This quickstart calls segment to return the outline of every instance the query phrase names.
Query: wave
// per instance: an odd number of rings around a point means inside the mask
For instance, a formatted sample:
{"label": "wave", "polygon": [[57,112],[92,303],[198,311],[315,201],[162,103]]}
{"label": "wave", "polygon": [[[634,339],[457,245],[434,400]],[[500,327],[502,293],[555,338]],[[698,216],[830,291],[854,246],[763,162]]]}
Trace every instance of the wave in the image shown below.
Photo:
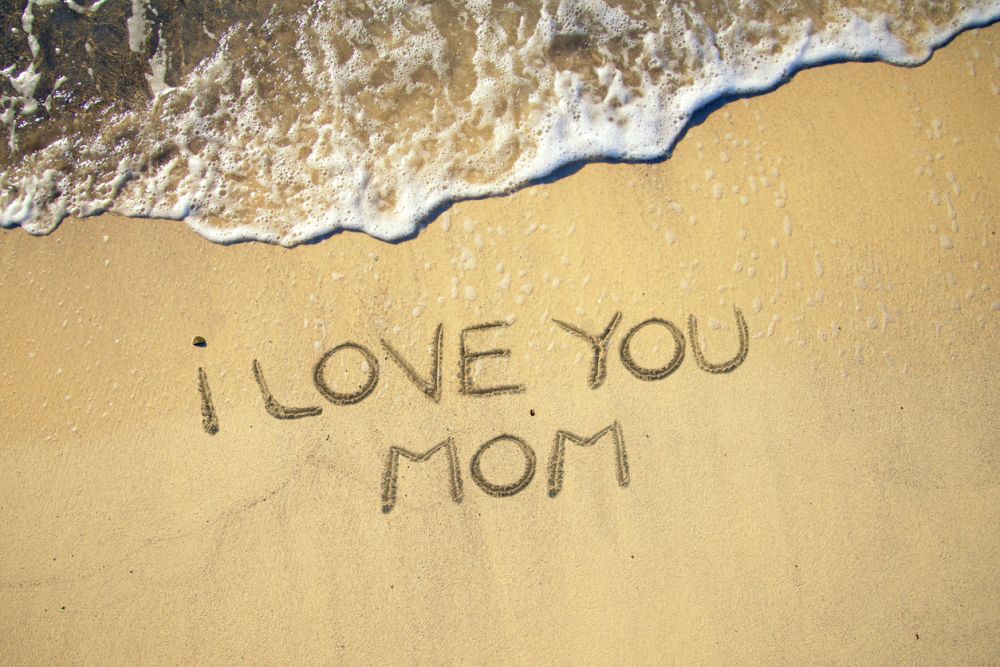
{"label": "wave", "polygon": [[46,235],[68,216],[84,217],[108,211],[127,216],[183,219],[203,237],[220,243],[254,240],[291,246],[349,228],[389,241],[409,237],[432,212],[447,202],[504,193],[573,162],[602,159],[643,160],[665,156],[695,111],[721,97],[769,90],[801,68],[834,61],[877,59],[901,65],[917,65],[961,30],[1000,19],[1000,0],[706,1],[581,0],[429,1],[230,0],[224,3],[188,3],[177,0],[96,0],[27,0],[0,20],[0,118],[7,136],[0,137],[0,224]]}

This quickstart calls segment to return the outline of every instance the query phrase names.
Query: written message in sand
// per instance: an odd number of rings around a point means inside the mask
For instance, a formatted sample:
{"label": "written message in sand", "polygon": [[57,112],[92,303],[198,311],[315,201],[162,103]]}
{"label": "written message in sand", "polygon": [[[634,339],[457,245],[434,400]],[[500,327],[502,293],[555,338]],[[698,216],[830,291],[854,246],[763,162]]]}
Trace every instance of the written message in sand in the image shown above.
{"label": "written message in sand", "polygon": [[[712,362],[705,356],[698,334],[698,322],[694,314],[688,315],[687,340],[681,329],[669,320],[653,317],[635,324],[620,338],[617,355],[623,367],[638,380],[651,382],[665,379],[677,370],[685,359],[688,340],[697,366],[703,371],[714,374],[729,373],[739,367],[747,357],[749,346],[748,327],[740,309],[734,308],[739,345],[734,357]],[[381,370],[376,355],[363,344],[347,341],[328,349],[313,367],[312,380],[317,392],[332,405],[343,406],[360,403],[370,396],[378,384]],[[469,466],[470,476],[480,490],[493,498],[513,496],[527,488],[536,476],[536,453],[526,441],[514,434],[503,433],[485,442],[474,453]],[[474,369],[479,360],[508,358],[512,351],[506,348],[481,348],[475,344],[476,335],[510,326],[507,322],[496,321],[471,325],[459,333],[458,362],[459,396],[484,398],[527,392],[527,387],[522,383],[484,384],[477,380]],[[440,459],[448,466],[449,494],[459,504],[463,498],[462,468],[454,441],[450,437],[420,453],[394,445],[389,446],[382,478],[382,510],[387,513],[395,507],[397,497],[399,461],[402,457],[417,464]],[[615,476],[620,487],[627,487],[630,480],[627,451],[622,427],[616,418],[607,426],[586,438],[561,429],[556,432],[547,467],[549,497],[557,497],[562,487],[567,442],[584,448],[609,438],[614,448]],[[442,368],[444,325],[438,324],[429,347],[429,369],[423,374],[386,339],[379,340],[387,356],[428,400],[438,403],[442,401]],[[590,347],[591,359],[587,381],[590,390],[598,389],[605,382],[611,341],[623,318],[618,311],[602,331],[593,333],[563,320],[552,319],[563,331]],[[660,366],[651,367],[640,364],[633,353],[633,340],[638,333],[649,327],[663,328],[673,340],[673,355]],[[260,362],[254,358],[251,368],[262,397],[265,410],[271,417],[284,420],[314,417],[323,413],[321,405],[296,407],[285,405],[270,391]],[[332,360],[340,354],[349,351],[362,355],[365,378],[360,386],[349,391],[341,391],[331,386],[326,371]],[[487,451],[502,448],[523,459],[523,471],[515,481],[506,483],[491,482],[480,464]],[[198,374],[203,428],[208,434],[215,435],[220,427],[206,371],[199,367]]]}

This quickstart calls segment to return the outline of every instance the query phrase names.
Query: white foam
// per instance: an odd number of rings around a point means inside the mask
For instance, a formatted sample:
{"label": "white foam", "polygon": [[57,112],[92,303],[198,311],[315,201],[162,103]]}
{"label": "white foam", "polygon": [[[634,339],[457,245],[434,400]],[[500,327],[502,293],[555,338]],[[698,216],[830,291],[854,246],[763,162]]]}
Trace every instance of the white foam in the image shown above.
{"label": "white foam", "polygon": [[[154,98],[146,116],[116,120],[145,128],[149,145],[138,145],[89,177],[45,168],[69,153],[69,145],[55,142],[16,170],[0,171],[0,181],[16,194],[0,194],[0,226],[20,225],[33,234],[50,232],[66,214],[87,215],[109,209],[119,214],[182,219],[208,240],[224,243],[251,239],[290,246],[343,229],[356,229],[387,241],[408,237],[437,208],[449,201],[504,193],[575,161],[609,159],[645,160],[665,155],[694,113],[719,97],[767,91],[801,68],[836,61],[875,58],[898,64],[916,65],[962,28],[1000,19],[1000,0],[973,2],[941,26],[904,25],[907,19],[841,8],[820,28],[808,17],[775,26],[736,18],[716,33],[708,27],[708,19],[661,11],[659,25],[649,25],[600,0],[561,1],[551,15],[543,6],[533,30],[522,15],[513,33],[491,14],[489,4],[471,6],[465,20],[477,22],[472,60],[462,60],[428,8],[384,0],[383,7],[392,38],[367,33],[373,26],[357,20],[325,18],[321,8],[298,18],[292,72],[264,72],[248,66],[239,30],[219,35],[219,49],[174,89],[166,85],[167,50],[163,39],[150,59],[147,79]],[[553,46],[566,35],[610,43],[636,35],[633,70],[608,56],[596,66],[560,67]],[[140,52],[149,40],[148,0],[133,0],[127,27],[129,48]],[[29,114],[38,75],[33,66],[20,72],[3,71],[21,100],[16,113]],[[54,0],[31,0],[22,17],[31,51],[38,52],[31,25],[32,7]],[[454,82],[460,69],[474,71],[474,84],[467,92]],[[411,99],[420,114],[393,116],[393,105]],[[345,51],[342,41],[358,38],[374,51]],[[172,147],[152,169],[144,161],[162,146]],[[110,148],[94,143],[93,154],[106,160]],[[468,250],[462,267],[475,268],[475,256]],[[723,187],[715,181],[711,192],[722,199]],[[398,23],[402,14],[420,30]],[[384,62],[392,62],[392,73],[378,70]],[[791,222],[785,218],[784,232],[791,236]]]}
{"label": "white foam", "polygon": [[131,5],[131,13],[129,17],[126,21],[126,25],[128,34],[128,42],[130,50],[136,53],[141,53],[144,49],[145,43],[148,37],[148,24],[145,14],[150,0],[132,0]]}

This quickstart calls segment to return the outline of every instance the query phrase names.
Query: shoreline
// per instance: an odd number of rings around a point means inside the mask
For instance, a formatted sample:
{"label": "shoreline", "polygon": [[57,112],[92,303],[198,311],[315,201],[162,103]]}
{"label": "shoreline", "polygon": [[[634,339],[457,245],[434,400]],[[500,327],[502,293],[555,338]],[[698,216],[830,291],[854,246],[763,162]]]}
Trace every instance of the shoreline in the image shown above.
{"label": "shoreline", "polygon": [[[903,54],[902,43],[882,47],[882,53],[873,47],[856,57],[822,54],[830,48],[818,37],[819,45],[814,48],[822,55],[807,56],[790,71],[771,75],[770,83],[753,86],[743,81],[744,87],[698,95],[702,99],[693,106],[676,135],[662,151],[650,157],[620,158],[602,153],[568,160],[554,167],[543,168],[540,176],[522,178],[508,185],[499,185],[491,191],[466,196],[448,197],[426,208],[427,212],[417,216],[411,230],[395,238],[357,227],[346,225],[300,239],[269,239],[265,236],[274,232],[244,226],[216,227],[220,222],[217,216],[208,216],[200,222],[190,215],[190,204],[186,205],[184,214],[177,217],[160,217],[148,214],[124,215],[105,208],[82,219],[108,215],[136,220],[181,221],[205,240],[222,245],[245,243],[261,243],[289,248],[321,242],[345,232],[357,231],[388,243],[401,243],[417,237],[427,227],[456,204],[472,201],[480,201],[509,196],[524,189],[548,183],[576,172],[588,164],[655,164],[667,160],[691,127],[701,124],[709,114],[735,102],[769,94],[791,82],[798,74],[815,68],[846,64],[863,64],[878,63],[907,68],[920,67],[929,62],[937,52],[965,33],[987,29],[1000,21],[1000,14],[992,17],[983,14],[956,31],[939,35],[927,48],[927,55],[920,60],[907,62],[912,54]],[[41,233],[27,232],[37,236],[47,236],[60,227],[66,219],[79,219],[67,213],[50,229]],[[26,221],[8,225],[0,225],[0,229],[25,228]],[[801,49],[803,53],[814,50],[813,44],[808,43]],[[132,171],[130,177],[118,176],[126,181],[137,180],[136,174]],[[679,97],[691,97],[691,90],[684,90]],[[285,230],[285,237],[293,230]]]}

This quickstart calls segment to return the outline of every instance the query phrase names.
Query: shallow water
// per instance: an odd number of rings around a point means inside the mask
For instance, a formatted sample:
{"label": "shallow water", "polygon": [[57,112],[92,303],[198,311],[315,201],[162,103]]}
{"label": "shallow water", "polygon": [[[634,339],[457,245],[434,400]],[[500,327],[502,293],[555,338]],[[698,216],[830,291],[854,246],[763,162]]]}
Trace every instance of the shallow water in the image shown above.
{"label": "shallow water", "polygon": [[914,65],[960,29],[1000,18],[1000,1],[941,2],[873,0],[786,2],[592,0],[415,3],[391,0],[356,2],[230,0],[192,3],[175,0],[0,0],[0,120],[0,223],[43,235],[68,215],[85,216],[109,210],[123,215],[182,218],[206,238],[222,242],[252,239],[291,245],[349,227],[386,239],[404,238],[440,203],[503,192],[575,160],[608,158],[645,159],[664,155],[694,111],[718,96],[767,89],[801,67],[832,60],[873,58]]}

